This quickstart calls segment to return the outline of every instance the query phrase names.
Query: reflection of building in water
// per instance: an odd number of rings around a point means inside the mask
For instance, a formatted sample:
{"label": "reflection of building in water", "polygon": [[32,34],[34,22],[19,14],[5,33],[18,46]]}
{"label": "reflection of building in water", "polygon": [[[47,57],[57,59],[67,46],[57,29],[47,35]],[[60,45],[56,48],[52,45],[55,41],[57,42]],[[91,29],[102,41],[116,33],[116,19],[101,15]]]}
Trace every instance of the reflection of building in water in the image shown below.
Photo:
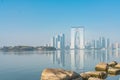
{"label": "reflection of building in water", "polygon": [[100,62],[108,62],[109,58],[109,50],[98,50],[98,52],[96,54],[99,56],[96,58],[100,59]]}
{"label": "reflection of building in water", "polygon": [[69,69],[74,70],[83,70],[87,68],[90,68],[91,66],[95,66],[96,63],[103,61],[106,61],[104,60],[105,58],[105,54],[104,53],[99,51],[97,52],[93,51],[95,50],[89,52],[89,51],[84,52],[86,51],[84,50],[70,50],[70,54],[69,51],[67,54],[65,51],[57,50],[59,51],[55,51],[57,52],[53,54],[53,64],[56,63],[54,64],[58,64],[63,67],[68,68],[69,66]]}
{"label": "reflection of building in water", "polygon": [[78,54],[78,59],[79,59],[77,63],[79,64],[78,68],[81,69],[85,68],[84,67],[84,50],[80,50]]}
{"label": "reflection of building in water", "polygon": [[59,50],[58,49],[56,56],[57,58],[56,59],[59,65],[60,63],[61,65],[61,54]]}
{"label": "reflection of building in water", "polygon": [[[58,50],[54,52],[52,52],[51,56],[53,63],[53,64],[58,65],[63,68],[68,69],[70,69],[76,71],[83,72],[89,70],[94,70],[94,66],[100,62],[110,62],[110,60],[116,60],[117,57],[115,56],[119,55],[118,51],[117,50],[115,55],[115,50],[112,54],[110,49],[110,51],[108,50],[74,50],[66,51]],[[114,56],[113,54],[114,52]]]}
{"label": "reflection of building in water", "polygon": [[83,69],[84,67],[84,50],[71,50],[70,54],[71,56],[71,60],[70,58],[71,64],[71,68],[72,70],[79,69]]}
{"label": "reflection of building in water", "polygon": [[84,67],[84,50],[70,50],[70,53],[65,53],[65,51],[58,50],[58,51],[53,52],[53,54],[51,54],[51,58],[53,58],[52,61],[53,64],[57,64],[63,67],[68,67],[73,70],[79,69],[83,69]]}
{"label": "reflection of building in water", "polygon": [[57,51],[53,52],[53,64],[55,64],[56,58],[56,54],[55,56],[56,52]]}
{"label": "reflection of building in water", "polygon": [[61,62],[62,66],[65,66],[65,51],[63,49],[61,52]]}
{"label": "reflection of building in water", "polygon": [[61,50],[60,50],[53,52],[52,57],[52,63],[55,64],[59,64],[61,66],[65,66],[65,52]]}
{"label": "reflection of building in water", "polygon": [[80,56],[80,61],[81,65],[80,63],[81,66],[79,67],[82,67],[83,69],[85,61],[84,60],[84,53],[85,55],[84,50],[80,50],[80,54],[79,52]]}
{"label": "reflection of building in water", "polygon": [[105,62],[108,62],[108,50],[105,50]]}
{"label": "reflection of building in water", "polygon": [[75,53],[76,55],[75,50],[71,50],[70,52],[70,56],[71,68],[73,70],[75,70]]}
{"label": "reflection of building in water", "polygon": [[57,52],[56,51],[52,51],[51,54],[50,59],[51,57],[52,64],[56,64],[57,57],[56,56]]}

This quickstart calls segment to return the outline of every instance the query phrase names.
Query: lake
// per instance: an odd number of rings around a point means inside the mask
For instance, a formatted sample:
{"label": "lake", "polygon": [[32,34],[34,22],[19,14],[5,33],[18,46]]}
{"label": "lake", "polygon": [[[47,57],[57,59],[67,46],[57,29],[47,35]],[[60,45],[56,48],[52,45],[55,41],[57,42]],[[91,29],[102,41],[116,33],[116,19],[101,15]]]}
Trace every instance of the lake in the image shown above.
{"label": "lake", "polygon": [[[48,68],[62,68],[68,70],[72,70],[77,72],[80,73],[88,71],[93,71],[95,67],[96,64],[100,62],[107,62],[116,61],[120,63],[120,51],[118,50],[69,50],[61,51],[63,50],[58,50],[56,51],[35,51],[17,52],[0,52],[0,80],[40,80],[40,76],[43,69]],[[109,77],[105,80],[120,80],[120,76],[111,76],[113,77]]]}

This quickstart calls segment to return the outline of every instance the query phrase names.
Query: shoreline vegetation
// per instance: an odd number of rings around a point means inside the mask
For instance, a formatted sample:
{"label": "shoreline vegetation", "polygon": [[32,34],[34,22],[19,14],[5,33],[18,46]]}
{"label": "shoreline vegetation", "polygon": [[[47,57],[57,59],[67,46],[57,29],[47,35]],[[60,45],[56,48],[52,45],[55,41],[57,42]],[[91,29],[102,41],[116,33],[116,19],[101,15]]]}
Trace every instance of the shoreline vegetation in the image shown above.
{"label": "shoreline vegetation", "polygon": [[55,51],[57,49],[53,47],[48,47],[44,46],[46,47],[42,46],[38,47],[28,46],[13,46],[15,47],[11,46],[6,46],[1,48],[0,47],[0,51],[5,51],[6,52],[13,51],[17,52],[15,51]]}
{"label": "shoreline vegetation", "polygon": [[50,51],[63,50],[119,50],[119,47],[118,49],[112,48],[113,49],[107,48],[102,48],[104,49],[98,48],[93,48],[87,49],[89,48],[81,49],[72,49],[68,48],[62,49],[56,49],[55,47],[47,46],[39,46],[35,47],[31,46],[5,46],[1,48],[0,47],[0,51],[7,52],[13,52],[11,51],[16,52],[18,52],[21,51],[19,52],[24,51]]}

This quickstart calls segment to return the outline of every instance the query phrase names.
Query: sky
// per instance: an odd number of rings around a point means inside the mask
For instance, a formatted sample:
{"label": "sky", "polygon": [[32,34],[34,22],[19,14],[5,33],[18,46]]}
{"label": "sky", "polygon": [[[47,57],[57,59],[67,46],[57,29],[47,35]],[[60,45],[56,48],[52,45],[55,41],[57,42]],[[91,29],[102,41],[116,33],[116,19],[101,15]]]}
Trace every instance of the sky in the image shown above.
{"label": "sky", "polygon": [[58,34],[63,33],[65,34],[67,43],[68,42],[70,42],[70,31],[71,27],[84,26],[85,28],[85,37],[86,41],[93,40],[91,39],[96,39],[100,36],[103,36],[110,39],[113,42],[119,42],[120,40],[120,35],[119,37],[120,31],[120,4],[120,0],[0,0],[0,46],[8,46],[23,45],[38,46],[43,45],[50,42],[52,37]]}

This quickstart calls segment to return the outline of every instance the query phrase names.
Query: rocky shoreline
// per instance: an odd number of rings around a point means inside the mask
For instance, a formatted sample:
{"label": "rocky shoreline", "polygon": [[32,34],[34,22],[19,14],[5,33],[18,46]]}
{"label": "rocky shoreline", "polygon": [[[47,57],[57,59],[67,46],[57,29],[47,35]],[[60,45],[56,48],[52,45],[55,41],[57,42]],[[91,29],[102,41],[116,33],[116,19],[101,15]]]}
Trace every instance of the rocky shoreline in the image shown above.
{"label": "rocky shoreline", "polygon": [[105,80],[108,76],[113,75],[119,75],[120,73],[120,63],[117,63],[116,61],[112,61],[114,62],[106,63],[102,62],[96,65],[95,67],[95,71],[90,71],[82,73],[80,73],[80,74],[73,71],[70,71],[62,69],[56,69],[48,68],[44,70],[43,71],[41,75],[41,79],[39,80]]}

